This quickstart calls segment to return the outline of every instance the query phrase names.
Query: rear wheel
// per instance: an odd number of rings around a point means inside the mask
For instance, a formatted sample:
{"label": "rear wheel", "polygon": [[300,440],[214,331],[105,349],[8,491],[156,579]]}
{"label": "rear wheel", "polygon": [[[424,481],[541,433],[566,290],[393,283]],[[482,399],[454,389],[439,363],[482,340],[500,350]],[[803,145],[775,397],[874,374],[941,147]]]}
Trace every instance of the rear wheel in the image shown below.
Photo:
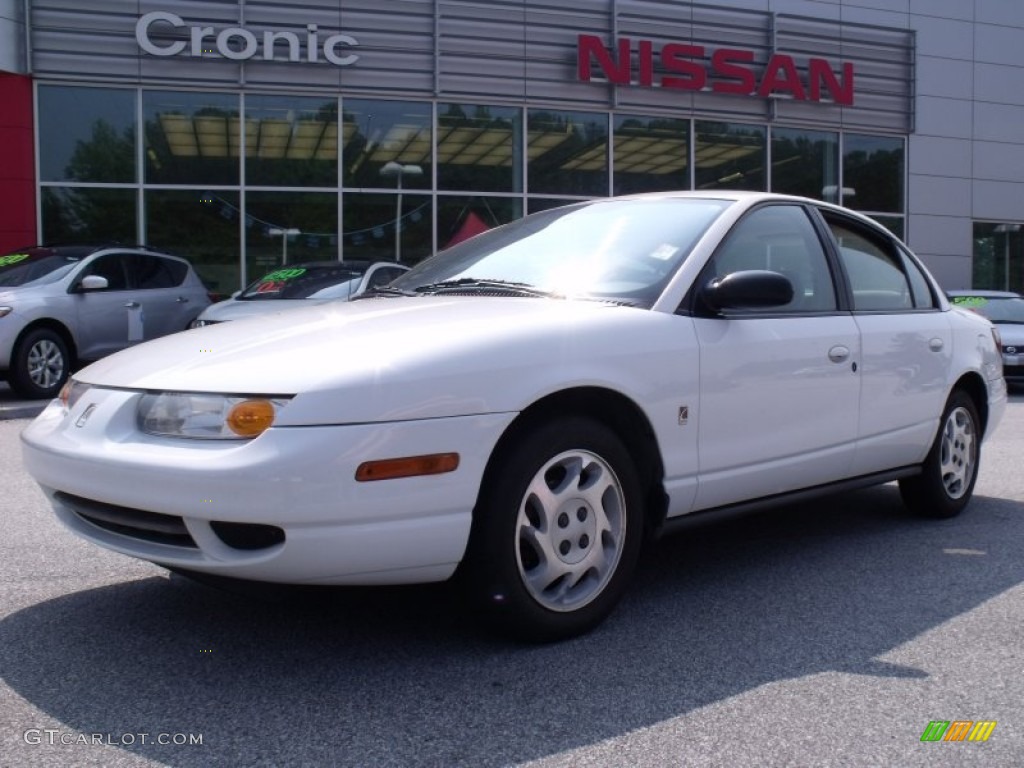
{"label": "rear wheel", "polygon": [[899,484],[901,495],[905,504],[918,515],[935,518],[950,518],[960,513],[970,500],[977,476],[981,441],[980,424],[975,403],[965,392],[958,390],[952,393],[941,418],[939,431],[919,475],[902,479]]}
{"label": "rear wheel", "polygon": [[639,555],[643,525],[640,486],[634,464],[621,440],[606,426],[585,418],[568,418],[534,427],[495,456],[488,473],[475,516],[465,571],[467,588],[487,619],[503,632],[531,641],[552,641],[584,633],[604,619],[620,600]]}
{"label": "rear wheel", "polygon": [[56,396],[68,377],[70,364],[67,346],[59,334],[49,328],[38,328],[29,332],[18,342],[11,359],[10,384],[13,390],[23,397],[35,399],[51,398]]}

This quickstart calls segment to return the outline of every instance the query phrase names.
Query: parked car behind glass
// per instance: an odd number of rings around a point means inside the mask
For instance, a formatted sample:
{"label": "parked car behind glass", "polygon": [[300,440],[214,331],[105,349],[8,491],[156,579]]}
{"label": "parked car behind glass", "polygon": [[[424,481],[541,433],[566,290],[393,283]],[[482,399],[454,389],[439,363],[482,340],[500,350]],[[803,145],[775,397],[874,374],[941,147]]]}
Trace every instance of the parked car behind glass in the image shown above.
{"label": "parked car behind glass", "polygon": [[285,266],[268,273],[228,299],[211,305],[193,322],[192,327],[200,327],[211,324],[279,311],[285,309],[339,299],[346,300],[362,294],[368,290],[385,286],[410,268],[394,262],[375,262],[354,260],[302,263]]}
{"label": "parked car behind glass", "polygon": [[956,306],[974,311],[989,319],[998,329],[1001,339],[1001,348],[1003,359],[1004,377],[1010,385],[1024,386],[1024,297],[1017,293],[1001,291],[981,290],[947,291],[951,302]]}
{"label": "parked car behind glass", "polygon": [[206,289],[186,260],[140,247],[45,246],[22,249],[0,257],[0,373],[5,373],[12,388],[23,397],[44,398],[56,396],[74,364],[96,360],[131,345],[185,329],[210,302]]}

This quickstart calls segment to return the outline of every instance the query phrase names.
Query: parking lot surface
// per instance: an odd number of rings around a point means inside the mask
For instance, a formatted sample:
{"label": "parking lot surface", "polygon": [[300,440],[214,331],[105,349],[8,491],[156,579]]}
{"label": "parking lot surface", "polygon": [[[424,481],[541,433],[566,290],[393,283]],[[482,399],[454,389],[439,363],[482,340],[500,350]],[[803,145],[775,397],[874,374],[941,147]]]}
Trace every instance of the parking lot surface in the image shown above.
{"label": "parking lot surface", "polygon": [[[207,587],[79,541],[57,524],[39,491],[21,468],[17,438],[25,419],[0,420],[0,766],[538,766],[1012,766],[1024,764],[1024,639],[1024,471],[1024,396],[1015,395],[997,434],[985,445],[975,500],[963,515],[950,521],[919,521],[904,512],[894,485],[845,494],[694,530],[657,543],[620,609],[595,632],[569,642],[520,647],[478,630],[448,585],[387,589],[271,589],[244,594]],[[931,721],[995,721],[987,742],[920,741]]]}

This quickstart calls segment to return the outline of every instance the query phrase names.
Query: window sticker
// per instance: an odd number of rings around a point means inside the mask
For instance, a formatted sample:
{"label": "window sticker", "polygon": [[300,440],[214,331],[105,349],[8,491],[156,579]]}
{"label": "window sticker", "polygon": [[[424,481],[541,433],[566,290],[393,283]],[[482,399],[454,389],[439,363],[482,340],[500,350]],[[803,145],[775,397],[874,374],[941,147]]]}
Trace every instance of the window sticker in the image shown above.
{"label": "window sticker", "polygon": [[15,253],[0,257],[0,267],[3,267],[15,264],[25,260],[29,258],[29,254],[23,253]]}
{"label": "window sticker", "polygon": [[307,270],[304,268],[286,268],[271,273],[263,277],[261,281],[255,289],[254,293],[273,293],[283,290],[287,282],[304,274]]}
{"label": "window sticker", "polygon": [[665,243],[653,250],[650,254],[651,257],[662,261],[666,261],[672,258],[678,250],[678,248],[670,244]]}
{"label": "window sticker", "polygon": [[988,304],[988,299],[984,297],[972,296],[956,296],[958,297],[953,297],[952,302],[954,305],[963,307],[968,309],[982,307]]}

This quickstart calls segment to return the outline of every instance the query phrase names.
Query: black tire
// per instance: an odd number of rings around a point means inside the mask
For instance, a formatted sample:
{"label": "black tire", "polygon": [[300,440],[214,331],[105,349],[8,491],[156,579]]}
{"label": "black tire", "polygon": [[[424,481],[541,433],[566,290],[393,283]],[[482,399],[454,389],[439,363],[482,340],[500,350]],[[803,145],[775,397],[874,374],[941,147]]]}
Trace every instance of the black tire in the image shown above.
{"label": "black tire", "polygon": [[70,361],[67,345],[59,334],[49,328],[37,328],[26,333],[18,342],[12,356],[9,380],[12,389],[22,397],[33,399],[54,398],[58,393],[70,374]]}
{"label": "black tire", "polygon": [[920,516],[942,519],[954,517],[964,509],[971,499],[978,472],[981,436],[980,422],[974,400],[962,390],[956,390],[951,395],[942,414],[939,430],[931,449],[922,466],[921,474],[899,480],[901,496],[906,506]]}
{"label": "black tire", "polygon": [[624,444],[610,428],[588,419],[573,417],[538,425],[520,434],[495,455],[484,480],[462,572],[464,586],[485,620],[502,633],[531,642],[549,642],[582,634],[603,621],[621,599],[639,556],[643,539],[642,493],[636,469]]}

